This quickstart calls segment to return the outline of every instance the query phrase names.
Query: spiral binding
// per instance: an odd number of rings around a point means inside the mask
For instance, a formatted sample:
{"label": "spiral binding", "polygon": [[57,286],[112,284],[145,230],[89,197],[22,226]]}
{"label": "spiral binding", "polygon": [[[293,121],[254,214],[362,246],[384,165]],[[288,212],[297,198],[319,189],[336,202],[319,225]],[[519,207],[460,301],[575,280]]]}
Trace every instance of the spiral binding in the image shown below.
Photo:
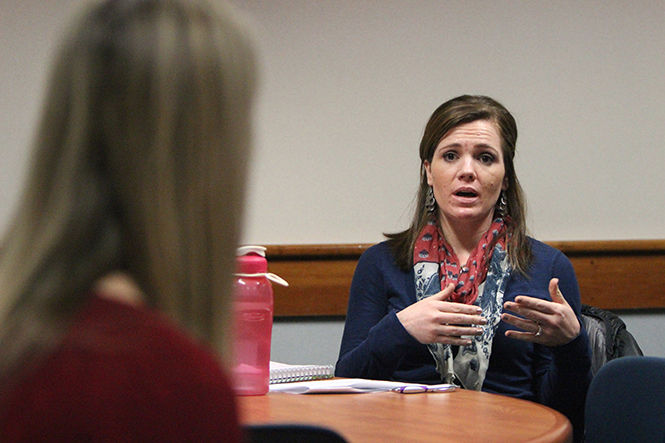
{"label": "spiral binding", "polygon": [[271,368],[270,371],[270,384],[317,380],[333,378],[334,374],[334,365],[294,365],[289,367]]}

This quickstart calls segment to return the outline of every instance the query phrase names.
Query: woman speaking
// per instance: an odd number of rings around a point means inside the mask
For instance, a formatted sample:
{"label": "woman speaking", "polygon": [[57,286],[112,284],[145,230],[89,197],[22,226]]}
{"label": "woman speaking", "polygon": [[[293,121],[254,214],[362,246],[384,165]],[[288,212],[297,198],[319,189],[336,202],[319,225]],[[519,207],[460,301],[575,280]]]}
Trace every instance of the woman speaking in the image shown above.
{"label": "woman speaking", "polygon": [[505,107],[491,98],[482,96],[461,96],[448,101],[435,110],[426,126],[420,146],[421,177],[416,210],[411,226],[403,232],[387,235],[388,240],[369,248],[360,259],[354,275],[336,375],[426,383],[455,383],[465,388],[503,394],[538,402],[555,408],[568,416],[577,430],[582,429],[584,398],[590,378],[590,350],[587,336],[580,321],[580,295],[572,264],[562,253],[526,235],[524,198],[513,164],[517,135],[516,121]]}

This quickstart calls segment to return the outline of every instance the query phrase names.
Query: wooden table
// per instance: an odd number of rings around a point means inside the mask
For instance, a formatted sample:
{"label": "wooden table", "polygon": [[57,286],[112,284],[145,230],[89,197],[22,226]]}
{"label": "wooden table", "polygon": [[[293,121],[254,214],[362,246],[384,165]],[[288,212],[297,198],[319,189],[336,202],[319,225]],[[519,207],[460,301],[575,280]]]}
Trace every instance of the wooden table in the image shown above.
{"label": "wooden table", "polygon": [[381,392],[358,394],[312,394],[308,395],[273,393],[263,396],[238,397],[242,424],[291,423],[316,424],[334,429],[351,442],[380,442],[395,441],[434,442],[497,442],[568,442],[572,440],[572,426],[566,417],[554,410],[538,404],[505,396],[473,391],[460,390],[450,393],[404,394]]}

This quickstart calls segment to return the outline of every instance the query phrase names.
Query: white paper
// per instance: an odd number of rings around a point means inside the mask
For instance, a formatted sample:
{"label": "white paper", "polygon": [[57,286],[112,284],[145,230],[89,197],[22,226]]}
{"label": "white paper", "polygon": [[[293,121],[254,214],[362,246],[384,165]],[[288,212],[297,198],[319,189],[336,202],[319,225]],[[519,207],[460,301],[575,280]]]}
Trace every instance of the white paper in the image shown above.
{"label": "white paper", "polygon": [[[397,388],[412,386],[426,386],[421,384],[408,383],[391,381],[376,380],[353,378],[346,378],[344,379],[321,380],[270,385],[270,392],[282,392],[295,394],[338,393],[361,393],[387,391]],[[427,385],[428,388],[447,387],[451,385]]]}

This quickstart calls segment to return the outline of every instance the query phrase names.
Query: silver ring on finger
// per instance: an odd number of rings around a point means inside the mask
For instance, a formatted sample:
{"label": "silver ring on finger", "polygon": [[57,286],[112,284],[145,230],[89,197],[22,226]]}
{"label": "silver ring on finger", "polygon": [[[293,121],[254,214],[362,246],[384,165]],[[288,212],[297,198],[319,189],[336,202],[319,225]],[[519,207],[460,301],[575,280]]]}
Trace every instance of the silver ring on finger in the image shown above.
{"label": "silver ring on finger", "polygon": [[538,337],[542,335],[542,325],[541,327],[540,323],[536,323],[538,326],[538,330],[534,334],[535,337]]}

